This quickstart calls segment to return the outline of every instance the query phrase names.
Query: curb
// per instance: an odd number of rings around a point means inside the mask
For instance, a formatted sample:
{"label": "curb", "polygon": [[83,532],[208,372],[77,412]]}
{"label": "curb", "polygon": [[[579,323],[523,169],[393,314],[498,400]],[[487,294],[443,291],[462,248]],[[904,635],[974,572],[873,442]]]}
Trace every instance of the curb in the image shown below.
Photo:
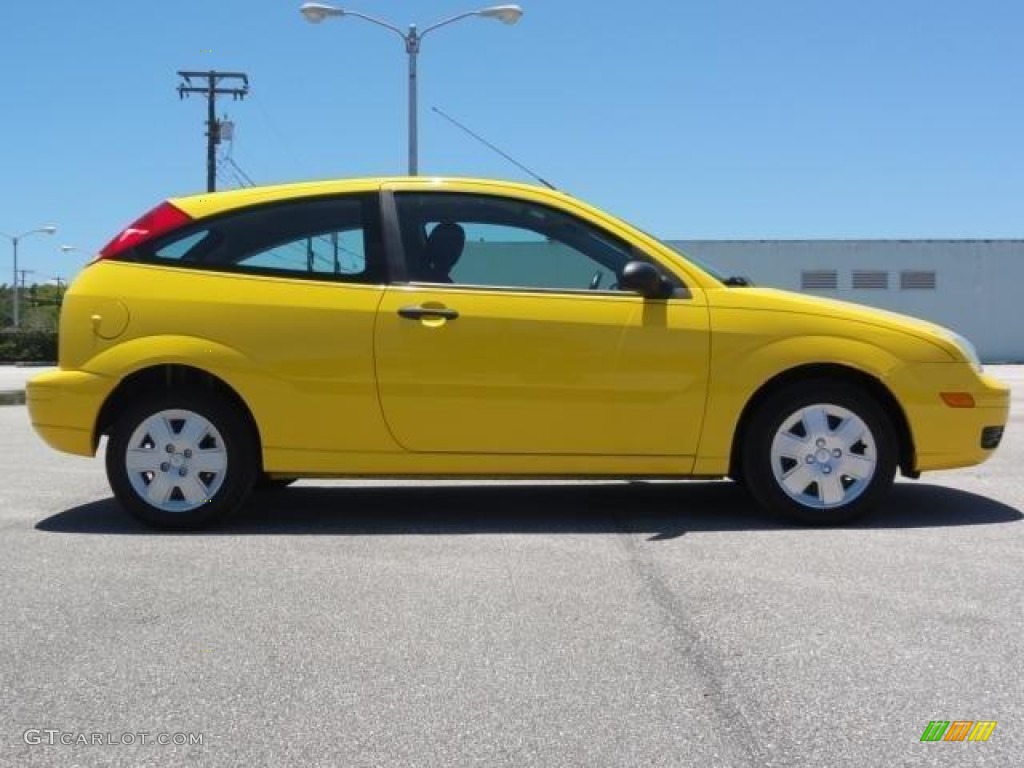
{"label": "curb", "polygon": [[0,406],[9,405],[24,405],[26,401],[24,390],[15,390],[13,391],[0,391]]}

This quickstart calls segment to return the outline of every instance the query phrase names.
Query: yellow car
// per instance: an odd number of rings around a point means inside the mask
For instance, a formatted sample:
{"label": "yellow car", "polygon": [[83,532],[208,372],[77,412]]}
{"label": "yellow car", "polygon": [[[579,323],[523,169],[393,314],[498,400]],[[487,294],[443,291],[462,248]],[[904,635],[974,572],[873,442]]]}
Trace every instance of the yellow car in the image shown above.
{"label": "yellow car", "polygon": [[152,526],[193,528],[241,506],[253,489],[268,489],[304,477],[734,478],[767,508],[813,524],[846,522],[879,503],[899,467],[904,475],[981,463],[997,447],[1008,415],[1009,389],[985,375],[968,341],[931,323],[850,304],[751,286],[741,279],[721,277],[625,222],[562,193],[526,185],[473,179],[379,178],[261,187],[167,200],[127,228],[78,276],[66,296],[60,323],[60,369],[33,379],[27,393],[32,424],[52,448],[92,456],[106,434],[106,467],[113,493],[127,510]]}

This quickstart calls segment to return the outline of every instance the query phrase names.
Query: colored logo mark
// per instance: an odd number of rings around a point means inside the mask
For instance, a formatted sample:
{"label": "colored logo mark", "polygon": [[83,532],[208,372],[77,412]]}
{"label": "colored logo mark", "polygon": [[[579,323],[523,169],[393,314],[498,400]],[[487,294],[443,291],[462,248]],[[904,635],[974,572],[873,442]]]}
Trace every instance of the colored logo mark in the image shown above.
{"label": "colored logo mark", "polygon": [[988,741],[998,721],[930,721],[926,727],[920,739],[923,742],[952,741]]}

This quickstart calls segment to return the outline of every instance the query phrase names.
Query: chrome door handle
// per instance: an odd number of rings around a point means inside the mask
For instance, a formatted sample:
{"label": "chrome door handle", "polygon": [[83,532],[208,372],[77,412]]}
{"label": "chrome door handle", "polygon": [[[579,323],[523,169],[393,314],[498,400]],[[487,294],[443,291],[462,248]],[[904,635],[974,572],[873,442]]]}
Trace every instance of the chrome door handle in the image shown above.
{"label": "chrome door handle", "polygon": [[458,311],[448,308],[440,308],[417,306],[401,307],[398,311],[399,316],[405,319],[442,318],[450,320],[458,319],[459,315]]}

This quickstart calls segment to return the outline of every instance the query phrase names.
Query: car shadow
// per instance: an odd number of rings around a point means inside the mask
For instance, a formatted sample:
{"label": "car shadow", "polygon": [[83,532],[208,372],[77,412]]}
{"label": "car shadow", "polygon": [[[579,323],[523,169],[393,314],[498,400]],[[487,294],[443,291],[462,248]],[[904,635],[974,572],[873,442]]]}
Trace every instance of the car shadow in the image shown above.
{"label": "car shadow", "polygon": [[[187,535],[222,535],[299,534],[360,536],[388,535],[530,534],[599,534],[616,533],[649,534],[652,541],[670,540],[691,532],[793,529],[795,524],[763,512],[740,487],[730,482],[688,482],[677,483],[647,482],[585,483],[562,485],[520,483],[491,485],[300,486],[255,496],[243,511],[211,528]],[[897,483],[885,504],[850,528],[875,529],[963,526],[1013,522],[1024,519],[1022,512],[1001,502],[969,492],[921,483]],[[70,508],[38,522],[36,529],[47,532],[90,534],[154,534],[126,515],[112,498]]]}

